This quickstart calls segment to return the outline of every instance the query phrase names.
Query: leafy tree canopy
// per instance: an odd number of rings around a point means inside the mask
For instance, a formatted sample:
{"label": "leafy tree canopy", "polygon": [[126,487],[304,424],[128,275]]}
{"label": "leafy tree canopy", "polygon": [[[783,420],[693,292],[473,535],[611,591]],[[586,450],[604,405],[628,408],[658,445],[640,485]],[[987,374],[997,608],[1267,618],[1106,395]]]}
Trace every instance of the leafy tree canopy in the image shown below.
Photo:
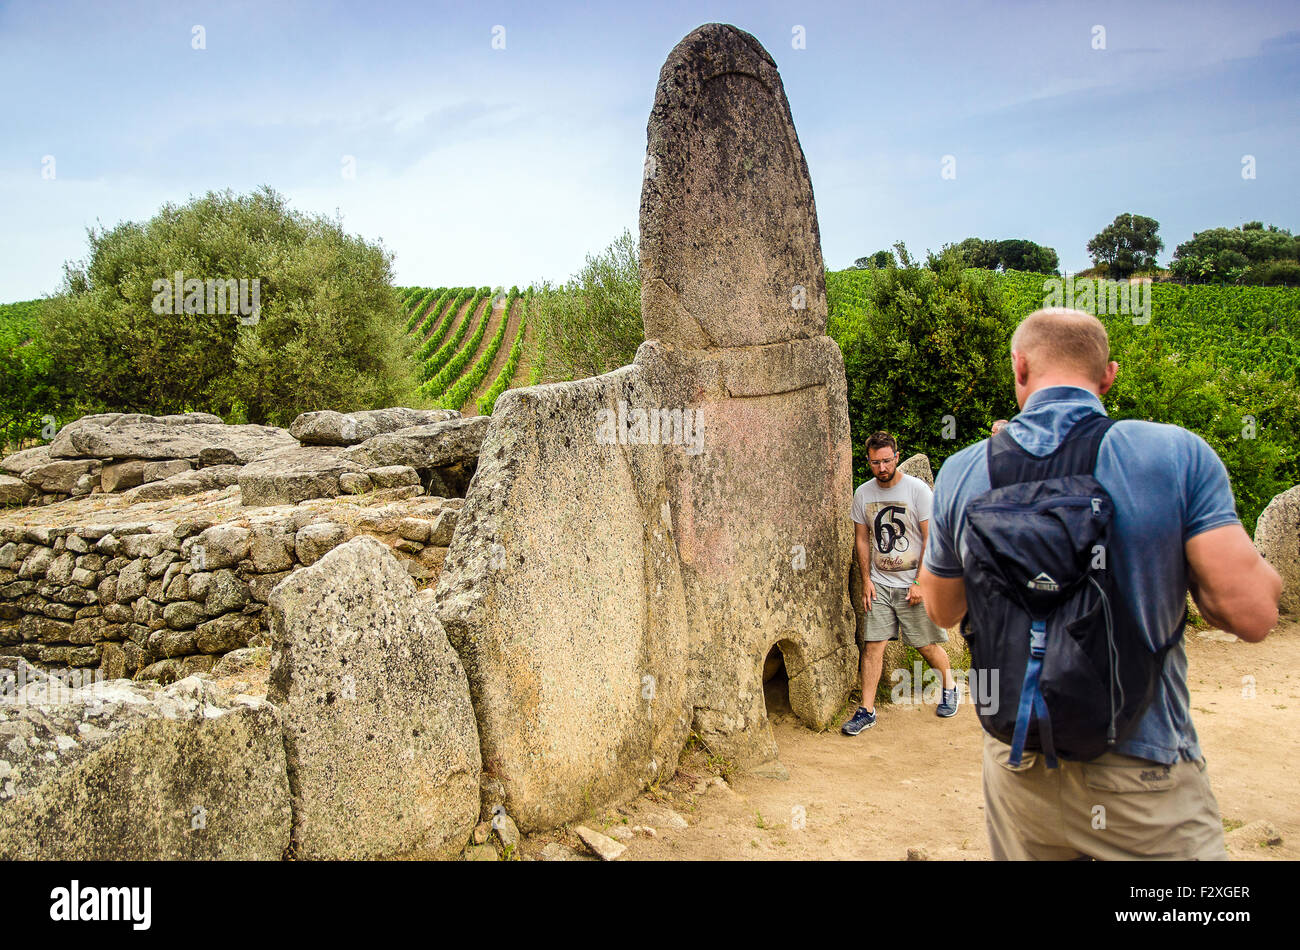
{"label": "leafy tree canopy", "polygon": [[1153,218],[1124,212],[1088,242],[1087,249],[1096,267],[1106,267],[1109,278],[1117,279],[1126,278],[1138,270],[1156,267],[1156,256],[1164,247],[1163,240],[1158,235],[1159,223]]}
{"label": "leafy tree canopy", "polygon": [[1026,239],[989,240],[971,237],[954,246],[967,267],[994,270],[1015,270],[1036,273],[1056,274],[1059,266],[1059,260],[1056,250]]}
{"label": "leafy tree canopy", "polygon": [[89,255],[86,262],[66,265],[63,293],[49,300],[41,312],[45,343],[53,359],[77,378],[86,397],[112,410],[163,413],[205,409],[236,420],[285,425],[300,412],[328,408],[344,411],[392,405],[410,395],[412,379],[397,301],[391,287],[391,255],[379,245],[345,234],[339,222],[294,212],[281,195],[265,187],[248,195],[211,192],[184,205],[165,204],[151,220],[89,230]]}
{"label": "leafy tree canopy", "polygon": [[895,263],[892,252],[888,250],[879,250],[873,254],[856,259],[851,269],[879,269],[891,266]]}
{"label": "leafy tree canopy", "polygon": [[1237,228],[1220,227],[1197,233],[1189,240],[1176,247],[1171,268],[1176,278],[1186,283],[1227,283],[1300,286],[1300,236],[1293,236],[1290,231],[1273,225],[1265,226],[1260,221],[1251,221]]}

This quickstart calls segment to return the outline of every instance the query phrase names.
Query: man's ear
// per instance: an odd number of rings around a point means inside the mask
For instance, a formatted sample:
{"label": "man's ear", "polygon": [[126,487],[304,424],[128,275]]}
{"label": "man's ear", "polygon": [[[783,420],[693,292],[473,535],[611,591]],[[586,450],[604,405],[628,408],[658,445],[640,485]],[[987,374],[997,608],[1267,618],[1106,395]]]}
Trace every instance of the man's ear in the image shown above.
{"label": "man's ear", "polygon": [[1028,385],[1029,373],[1029,366],[1027,358],[1021,351],[1015,350],[1012,354],[1013,369],[1016,383],[1022,387]]}
{"label": "man's ear", "polygon": [[1099,395],[1104,395],[1112,386],[1116,377],[1119,366],[1117,362],[1112,360],[1108,365],[1099,383]]}

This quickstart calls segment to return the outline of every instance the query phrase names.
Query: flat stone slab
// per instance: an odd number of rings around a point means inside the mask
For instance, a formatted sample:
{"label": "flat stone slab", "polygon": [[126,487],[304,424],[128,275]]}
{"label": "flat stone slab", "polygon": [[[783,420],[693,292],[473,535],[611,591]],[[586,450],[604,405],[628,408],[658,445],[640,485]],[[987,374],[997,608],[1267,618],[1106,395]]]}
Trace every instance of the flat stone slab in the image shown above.
{"label": "flat stone slab", "polygon": [[198,461],[204,450],[220,450],[230,454],[219,460],[244,464],[274,448],[297,443],[288,431],[277,427],[254,425],[224,425],[218,417],[207,414],[191,414],[159,417],[138,415],[103,414],[84,417],[66,425],[56,435],[49,447],[51,458],[144,459],[188,459]]}
{"label": "flat stone slab", "polygon": [[341,475],[360,472],[366,467],[344,456],[345,449],[333,446],[305,446],[296,443],[273,450],[243,467],[237,478],[244,506],[258,506],[292,504],[312,498],[334,497],[342,493],[339,481]]}
{"label": "flat stone slab", "polygon": [[237,484],[243,465],[215,465],[201,469],[184,471],[166,478],[140,485],[124,493],[128,502],[162,500],[226,488]]}
{"label": "flat stone slab", "polygon": [[212,525],[229,524],[251,527],[274,524],[283,525],[292,533],[305,525],[324,521],[349,524],[361,530],[397,535],[400,523],[410,518],[426,521],[432,529],[443,511],[462,508],[465,499],[428,496],[397,500],[378,491],[368,495],[313,499],[300,503],[249,509],[242,505],[239,488],[233,486],[194,495],[132,503],[127,493],[95,495],[71,499],[46,506],[0,509],[0,546],[9,541],[49,544],[58,538],[77,535],[99,541],[109,534],[118,539],[134,535],[160,533],[180,539],[195,535]]}
{"label": "flat stone slab", "polygon": [[35,494],[35,490],[25,482],[14,476],[6,474],[0,474],[0,506],[25,503]]}
{"label": "flat stone slab", "polygon": [[4,698],[0,703],[0,860],[279,860],[289,843],[290,819],[289,790],[283,742],[276,710],[262,699],[226,695],[208,680],[192,676],[161,689],[124,680],[85,684],[74,689],[18,660],[0,659]]}
{"label": "flat stone slab", "polygon": [[49,463],[52,459],[49,445],[41,445],[13,453],[0,460],[0,470],[15,476],[21,475],[26,470]]}
{"label": "flat stone slab", "polygon": [[460,417],[460,412],[453,410],[422,410],[400,407],[345,413],[329,410],[303,413],[297,417],[289,427],[290,434],[304,444],[325,445],[353,445],[383,433],[401,429],[438,423]]}
{"label": "flat stone slab", "polygon": [[490,417],[478,416],[469,418],[460,418],[430,425],[418,426],[380,435],[345,450],[342,454],[342,458],[368,469],[399,465],[422,469],[439,468],[471,461],[478,457]]}
{"label": "flat stone slab", "polygon": [[102,463],[95,459],[54,459],[45,463],[32,466],[21,473],[22,480],[42,492],[69,494],[82,489],[81,494],[89,493],[93,481],[100,473]]}
{"label": "flat stone slab", "polygon": [[574,828],[575,833],[592,852],[602,860],[607,861],[617,860],[627,850],[627,846],[601,833],[580,825]]}

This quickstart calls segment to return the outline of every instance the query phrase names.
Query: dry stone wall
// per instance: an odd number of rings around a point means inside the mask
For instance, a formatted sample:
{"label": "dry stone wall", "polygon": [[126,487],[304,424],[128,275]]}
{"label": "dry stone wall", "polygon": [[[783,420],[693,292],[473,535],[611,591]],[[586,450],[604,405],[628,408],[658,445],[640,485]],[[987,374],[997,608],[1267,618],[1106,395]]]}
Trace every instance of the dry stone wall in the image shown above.
{"label": "dry stone wall", "polygon": [[193,673],[210,671],[223,654],[241,647],[265,644],[269,620],[266,608],[272,589],[297,569],[316,563],[329,550],[357,535],[373,536],[391,548],[412,577],[426,585],[437,577],[464,499],[416,498],[367,504],[349,500],[247,511],[238,505],[236,488],[210,496],[197,496],[166,520],[140,521],[138,507],[124,512],[129,519],[74,526],[0,524],[0,655],[11,654],[43,666],[97,667],[109,679],[127,676],[169,682]]}
{"label": "dry stone wall", "polygon": [[[114,414],[87,417],[65,426],[50,445],[9,456],[4,463],[35,480],[61,461],[31,465],[32,458],[96,451],[105,458],[72,460],[98,465],[96,484],[73,486],[79,494],[61,501],[0,509],[0,652],[46,668],[96,668],[107,678],[132,677],[167,682],[209,670],[228,651],[264,643],[269,624],[266,606],[273,586],[356,535],[370,535],[387,545],[416,582],[426,587],[437,579],[464,500],[452,494],[467,483],[475,467],[486,419],[462,420],[456,412],[397,409],[349,414],[322,412],[304,414],[291,428],[312,442],[301,443],[288,432],[263,427],[223,426],[205,413],[168,417]],[[102,480],[129,467],[144,480],[121,492],[133,479]],[[148,454],[186,457],[145,459]]]}

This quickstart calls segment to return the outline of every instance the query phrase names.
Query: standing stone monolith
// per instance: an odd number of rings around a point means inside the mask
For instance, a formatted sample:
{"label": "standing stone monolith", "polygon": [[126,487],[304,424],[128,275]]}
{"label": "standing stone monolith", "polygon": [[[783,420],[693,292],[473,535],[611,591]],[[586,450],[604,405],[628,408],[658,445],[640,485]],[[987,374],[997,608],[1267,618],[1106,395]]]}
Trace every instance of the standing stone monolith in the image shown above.
{"label": "standing stone monolith", "polygon": [[826,319],[824,270],[811,181],[775,61],[752,35],[730,26],[710,23],[692,32],[674,48],[662,68],[650,118],[641,203],[642,310],[647,339],[686,348],[754,346],[825,335]]}
{"label": "standing stone monolith", "polygon": [[632,365],[593,379],[507,391],[496,406],[437,589],[438,612],[467,669],[482,741],[485,788],[500,789],[507,811],[528,831],[576,819],[670,774],[692,729],[713,752],[743,767],[767,762],[777,754],[763,702],[762,665],[773,645],[784,655],[793,710],[808,726],[826,727],[851,690],[857,660],[847,588],[851,557],[851,465],[845,377],[839,348],[825,333],[824,275],[811,185],[775,63],[752,36],[731,26],[711,23],[692,32],[671,52],[662,70],[650,120],[641,209],[642,310],[647,338]]}
{"label": "standing stone monolith", "polygon": [[641,203],[642,308],[647,340],[636,355],[662,408],[690,410],[704,421],[703,449],[696,454],[667,450],[669,494],[686,595],[694,658],[690,672],[694,727],[714,751],[746,764],[775,756],[762,693],[761,666],[771,646],[780,646],[789,677],[791,706],[806,723],[825,727],[846,696],[856,661],[847,586],[853,534],[850,518],[852,479],[845,377],[840,347],[826,335],[824,269],[811,182],[775,62],[754,37],[731,26],[709,23],[679,42],[663,66],[648,129],[648,151]]}

